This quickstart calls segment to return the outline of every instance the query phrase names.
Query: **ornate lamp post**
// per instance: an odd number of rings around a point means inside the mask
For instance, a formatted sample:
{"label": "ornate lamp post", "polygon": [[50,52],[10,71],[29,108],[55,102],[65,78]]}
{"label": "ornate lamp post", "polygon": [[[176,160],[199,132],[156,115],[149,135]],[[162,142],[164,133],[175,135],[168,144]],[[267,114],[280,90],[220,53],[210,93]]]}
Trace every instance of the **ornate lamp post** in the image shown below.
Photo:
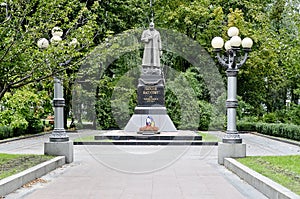
{"label": "ornate lamp post", "polygon": [[[53,98],[54,114],[55,118],[54,119],[54,129],[52,133],[49,138],[51,143],[52,142],[62,142],[69,141],[69,137],[66,134],[66,132],[64,128],[64,111],[65,101],[63,97],[63,88],[61,80],[55,76],[54,77],[54,100]],[[50,40],[50,42],[55,44],[56,43],[60,42],[62,40],[61,36],[63,35],[63,31],[58,27],[54,27],[52,30],[52,37]],[[41,38],[38,42],[38,47],[42,49],[48,48],[49,44],[49,41],[45,38]]]}
{"label": "ornate lamp post", "polygon": [[[226,73],[228,78],[226,107],[227,109],[227,129],[226,134],[223,138],[222,142],[227,144],[242,144],[242,140],[239,135],[236,128],[236,109],[238,105],[237,94],[237,76],[239,68],[247,61],[248,55],[251,50],[253,43],[252,39],[247,37],[242,40],[238,35],[239,31],[237,27],[232,27],[228,29],[228,35],[230,38],[230,40],[226,42],[224,46],[224,41],[221,37],[217,37],[213,38],[211,43],[217,55],[218,62],[226,69]],[[231,152],[225,153],[224,157],[222,155],[221,159],[225,157],[232,157],[241,156],[235,154],[234,150]],[[226,56],[221,56],[220,53],[223,46],[225,47],[226,52]],[[240,48],[241,44],[245,55],[240,55]],[[230,146],[228,145],[228,147],[234,148],[234,145]],[[219,159],[219,163],[223,164],[223,162]],[[219,148],[219,152],[220,152],[224,155],[222,151]],[[221,148],[225,145],[221,144]]]}
{"label": "ornate lamp post", "polygon": [[[49,138],[50,143],[45,143],[45,154],[54,155],[65,155],[67,164],[73,161],[73,143],[69,142],[69,137],[66,133],[64,126],[64,111],[65,101],[63,97],[63,90],[62,81],[56,76],[54,76],[54,97],[53,101],[55,121],[54,122],[54,129],[52,133]],[[58,27],[54,27],[52,30],[52,37],[50,40],[51,43],[56,44],[62,40],[61,36],[63,35],[62,29]],[[37,44],[39,48],[44,49],[48,48],[50,42],[45,38],[40,38]],[[71,45],[76,45],[72,43],[75,42],[75,39],[72,40]]]}

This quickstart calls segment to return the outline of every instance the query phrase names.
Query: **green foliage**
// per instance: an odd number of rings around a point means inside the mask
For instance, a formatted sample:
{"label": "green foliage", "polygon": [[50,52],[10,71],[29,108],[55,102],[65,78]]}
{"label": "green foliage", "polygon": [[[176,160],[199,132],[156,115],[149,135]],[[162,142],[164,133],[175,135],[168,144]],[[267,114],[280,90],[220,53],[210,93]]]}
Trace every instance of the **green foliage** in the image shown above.
{"label": "green foliage", "polygon": [[286,138],[300,141],[300,126],[288,124],[275,124],[261,123],[257,123],[256,128],[257,132],[260,133],[273,136]]}
{"label": "green foliage", "polygon": [[292,106],[285,108],[287,109],[283,110],[285,112],[284,117],[284,121],[282,122],[298,125],[300,125],[300,105],[292,104],[290,105]]}
{"label": "green foliage", "polygon": [[263,115],[262,120],[263,122],[268,123],[277,123],[278,121],[276,115],[276,113],[274,112],[270,113],[267,113]]}
{"label": "green foliage", "polygon": [[7,126],[0,126],[0,140],[1,140],[12,137],[13,135],[13,129],[11,127]]}
{"label": "green foliage", "polygon": [[45,92],[34,93],[27,88],[18,90],[13,93],[6,93],[2,100],[1,106],[2,110],[0,113],[0,126],[9,126],[8,128],[13,129],[13,136],[18,136],[27,133],[37,133],[43,131],[43,126],[41,120],[45,114],[47,114],[43,108],[45,104],[49,103],[50,99],[45,96]]}
{"label": "green foliage", "polygon": [[248,122],[242,121],[238,121],[237,124],[237,130],[240,131],[248,131],[252,132],[256,131],[256,123],[254,122]]}
{"label": "green foliage", "polygon": [[166,90],[166,95],[165,100],[168,113],[177,128],[182,129],[192,129],[207,130],[209,127],[211,122],[212,106],[205,100],[209,100],[207,88],[204,83],[203,79],[196,69],[191,67],[186,72],[175,75],[175,77],[167,79]]}
{"label": "green foliage", "polygon": [[[6,92],[14,93],[16,89],[32,82],[39,84],[39,80],[46,79],[54,74],[59,74],[64,80],[67,107],[66,114],[72,111],[79,121],[82,119],[95,120],[95,116],[91,113],[95,105],[87,103],[96,96],[97,100],[96,109],[99,125],[103,128],[116,127],[118,122],[114,121],[111,104],[111,98],[120,78],[130,70],[141,65],[141,51],[123,54],[140,48],[139,44],[129,47],[125,45],[135,39],[139,31],[129,33],[129,29],[147,27],[151,16],[148,0],[121,0],[99,1],[57,0],[53,2],[44,0],[22,1],[12,0],[0,6],[0,98],[3,104],[8,100],[4,97]],[[162,28],[177,31],[200,43],[202,47],[214,57],[210,43],[213,37],[218,36],[228,39],[226,32],[230,26],[237,26],[240,30],[240,37],[251,37],[255,42],[247,62],[240,70],[238,77],[238,83],[239,107],[237,111],[238,120],[244,121],[254,116],[265,122],[282,122],[299,124],[299,106],[293,105],[289,110],[285,106],[286,99],[290,98],[293,103],[297,104],[300,97],[300,84],[299,80],[300,68],[299,21],[300,23],[299,0],[286,1],[256,0],[237,1],[219,0],[185,0],[155,0],[154,5],[154,20],[157,28]],[[188,61],[172,52],[163,52],[162,63],[175,69],[186,73],[178,82],[185,78],[197,99],[190,102],[191,107],[181,102],[183,95],[192,94],[190,90],[185,91],[180,94],[166,87],[166,103],[169,113],[177,126],[183,125],[187,128],[191,128],[190,123],[204,129],[210,122],[210,128],[218,129],[224,126],[225,120],[218,103],[211,108],[202,104],[212,100],[201,75]],[[96,95],[95,90],[84,93],[80,96],[86,99],[84,104],[75,104],[80,108],[76,110],[71,107],[71,89],[82,61],[98,44],[101,44],[97,56],[101,57],[92,69],[98,72],[100,64],[100,81],[94,80],[82,87],[100,83]],[[4,110],[5,117],[2,118],[1,124],[8,124],[21,131],[32,126],[36,129],[40,125],[23,111],[12,115],[8,110]],[[124,97],[113,100],[115,104],[120,104],[120,109],[115,111],[123,124],[134,106],[136,95],[131,88],[126,88]],[[36,45],[38,39],[44,37],[50,40],[51,36],[51,28],[59,26],[64,30],[63,41],[57,45],[51,45],[48,49],[41,51]],[[133,35],[129,39],[114,43],[114,35],[122,32]],[[75,48],[67,45],[75,36],[80,44]],[[129,99],[129,110],[123,101]],[[225,81],[224,69],[218,68],[223,76]],[[111,44],[114,46],[109,49],[104,46]],[[198,112],[192,112],[192,108],[197,108]],[[44,108],[44,113],[52,111],[51,107],[47,112]],[[190,117],[198,118],[191,121]],[[125,52],[120,56],[120,50]],[[131,83],[136,86],[135,80]],[[225,98],[222,102],[224,107]]]}
{"label": "green foliage", "polygon": [[211,104],[205,101],[201,100],[198,101],[199,109],[200,113],[199,114],[199,121],[198,130],[209,130],[212,120],[212,110],[213,108]]}
{"label": "green foliage", "polygon": [[99,127],[102,129],[117,128],[117,125],[113,117],[112,113],[111,102],[110,102],[114,86],[111,86],[115,84],[113,84],[112,79],[108,77],[105,77],[100,80],[99,92],[97,93],[96,100],[97,98],[96,105],[96,111],[98,123]]}

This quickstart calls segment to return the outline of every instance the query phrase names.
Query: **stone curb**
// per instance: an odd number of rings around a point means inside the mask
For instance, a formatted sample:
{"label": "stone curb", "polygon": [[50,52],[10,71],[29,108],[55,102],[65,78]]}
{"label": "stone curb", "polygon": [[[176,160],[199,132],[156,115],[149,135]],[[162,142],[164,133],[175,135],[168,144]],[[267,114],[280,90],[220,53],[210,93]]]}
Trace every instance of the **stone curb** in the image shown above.
{"label": "stone curb", "polygon": [[43,136],[49,134],[51,134],[51,132],[43,132],[45,133],[41,133],[29,135],[25,135],[20,137],[10,138],[4,140],[0,140],[0,144],[2,144],[15,141],[26,139],[31,138]]}
{"label": "stone curb", "polygon": [[255,132],[248,132],[250,133],[254,135],[255,135],[267,138],[278,141],[283,142],[288,144],[297,145],[295,146],[300,146],[300,142],[298,141],[291,140],[283,138],[271,136],[263,134],[262,134]]}
{"label": "stone curb", "polygon": [[249,184],[265,195],[269,198],[276,199],[300,199],[300,196],[279,184],[260,174],[256,172],[235,160],[231,158],[225,158],[224,161],[224,166],[240,177],[240,178],[244,180]]}
{"label": "stone curb", "polygon": [[59,156],[30,168],[26,170],[16,174],[8,177],[4,179],[0,180],[0,198],[12,192],[21,187],[27,183],[38,178],[59,167],[60,167],[65,164],[65,157],[63,156]]}

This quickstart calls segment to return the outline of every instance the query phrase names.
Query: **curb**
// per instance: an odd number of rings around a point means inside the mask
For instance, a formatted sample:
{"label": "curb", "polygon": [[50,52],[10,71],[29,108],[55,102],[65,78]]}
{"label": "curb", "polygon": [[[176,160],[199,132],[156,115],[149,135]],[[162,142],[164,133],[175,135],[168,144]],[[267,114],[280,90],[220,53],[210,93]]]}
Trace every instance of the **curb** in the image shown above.
{"label": "curb", "polygon": [[16,190],[21,187],[27,183],[40,177],[46,174],[51,171],[55,170],[56,168],[60,167],[65,164],[65,157],[63,156],[59,156],[47,161],[16,174],[0,180],[0,198]]}
{"label": "curb", "polygon": [[20,136],[22,137],[9,138],[4,140],[0,140],[0,144],[2,144],[15,141],[26,139],[31,138],[43,136],[49,134],[51,134],[51,132],[44,132],[46,133],[41,133],[30,135]]}
{"label": "curb", "polygon": [[255,132],[248,132],[250,133],[254,135],[255,135],[267,138],[278,141],[283,142],[288,144],[297,145],[295,146],[300,146],[300,142],[296,141],[283,138],[271,136],[263,134],[262,134]]}
{"label": "curb", "polygon": [[227,169],[231,171],[247,182],[249,184],[265,195],[269,198],[276,199],[300,199],[300,196],[279,184],[262,175],[231,158],[225,158],[224,161],[224,165]]}
{"label": "curb", "polygon": [[[30,135],[26,135],[18,137],[3,139],[5,140],[0,140],[0,144],[2,144],[15,141],[31,138],[38,137],[46,135],[48,135],[52,134],[52,131],[48,131],[48,132],[39,133]],[[78,133],[78,131],[76,130],[66,130],[66,133]]]}

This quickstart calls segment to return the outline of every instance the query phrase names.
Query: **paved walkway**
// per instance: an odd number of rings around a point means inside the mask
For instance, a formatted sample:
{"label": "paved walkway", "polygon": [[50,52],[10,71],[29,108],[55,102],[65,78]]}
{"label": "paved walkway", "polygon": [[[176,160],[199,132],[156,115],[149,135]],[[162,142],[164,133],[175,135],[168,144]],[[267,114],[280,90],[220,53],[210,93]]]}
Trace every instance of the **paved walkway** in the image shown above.
{"label": "paved walkway", "polygon": [[[108,146],[74,146],[75,160],[72,164],[67,165],[48,174],[42,178],[48,182],[40,183],[28,188],[23,188],[7,196],[6,199],[17,198],[35,199],[36,198],[51,199],[55,198],[60,199],[76,198],[125,199],[151,199],[178,199],[203,199],[207,198],[212,199],[220,199],[257,198],[264,199],[263,195],[223,167],[217,164],[217,146],[211,146],[115,146],[112,145]],[[300,154],[300,147],[291,145],[249,134],[243,134],[242,136],[245,143],[247,143],[247,155],[273,155]],[[43,142],[49,138],[46,136],[2,144],[0,144],[0,152],[11,153],[32,153],[43,154]],[[78,134],[70,134],[70,138],[74,139],[82,134],[92,134],[96,132],[87,132],[85,131]],[[221,136],[221,132],[211,132],[214,134]]]}

